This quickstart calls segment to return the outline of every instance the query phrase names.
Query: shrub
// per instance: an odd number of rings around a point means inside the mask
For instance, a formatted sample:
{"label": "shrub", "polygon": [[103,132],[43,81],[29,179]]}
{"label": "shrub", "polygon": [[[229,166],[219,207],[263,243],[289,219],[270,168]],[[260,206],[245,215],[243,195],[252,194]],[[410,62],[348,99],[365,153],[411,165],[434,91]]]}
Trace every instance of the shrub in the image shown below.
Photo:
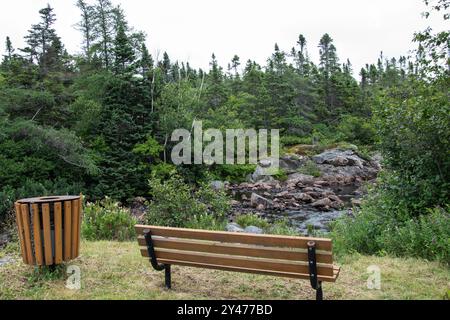
{"label": "shrub", "polygon": [[265,219],[255,214],[248,214],[246,215],[241,215],[237,217],[236,222],[239,225],[244,228],[251,226],[255,226],[263,229],[266,234],[268,234],[298,236],[299,232],[297,231],[289,225],[289,220],[285,219],[278,220],[272,223],[270,223]]}
{"label": "shrub", "polygon": [[280,168],[276,172],[273,176],[273,178],[279,181],[283,182],[287,181],[288,177],[286,171]]}
{"label": "shrub", "polygon": [[89,240],[111,240],[124,241],[134,239],[135,235],[134,226],[137,222],[135,218],[131,216],[129,210],[120,207],[118,203],[109,198],[105,198],[104,200],[94,203],[88,203],[85,207],[82,228],[81,232],[84,239]]}
{"label": "shrub", "polygon": [[266,231],[268,234],[281,235],[295,236],[299,236],[299,233],[295,228],[291,227],[287,218],[283,218],[285,219],[278,220],[271,224],[269,226]]}
{"label": "shrub", "polygon": [[345,115],[342,119],[337,129],[338,131],[338,139],[360,145],[371,145],[375,143],[376,131],[369,119],[365,118],[361,118],[349,115]]}
{"label": "shrub", "polygon": [[255,214],[248,214],[246,215],[241,215],[236,218],[236,223],[240,225],[241,227],[245,228],[249,226],[255,226],[257,227],[265,230],[269,227],[269,223],[264,219]]}
{"label": "shrub", "polygon": [[212,230],[221,231],[225,229],[227,222],[225,218],[218,218],[211,214],[206,213],[202,213],[204,214],[195,215],[187,222],[185,226],[186,228],[195,229]]}
{"label": "shrub", "polygon": [[354,219],[347,217],[341,218],[332,225],[332,234],[337,254],[345,254],[349,252],[357,252],[365,254],[381,254],[386,253],[396,256],[410,256],[419,257],[431,260],[438,260],[445,263],[450,264],[450,218],[449,209],[436,208],[427,210],[418,217],[409,217],[408,212],[396,206],[387,205],[395,200],[388,199],[387,195],[373,194],[365,201],[363,206]]}
{"label": "shrub", "polygon": [[150,180],[150,193],[152,198],[149,207],[149,211],[146,215],[146,219],[148,223],[162,226],[181,227],[186,227],[195,225],[203,227],[208,220],[212,225],[221,223],[230,209],[230,200],[224,192],[212,190],[206,183],[201,185],[196,191],[189,185],[185,183],[181,177],[175,175],[165,181],[154,179]]}
{"label": "shrub", "polygon": [[317,164],[310,160],[308,160],[303,166],[298,169],[298,172],[302,174],[309,175],[315,177],[319,177],[321,176],[321,172],[318,167]]}
{"label": "shrub", "polygon": [[234,183],[238,183],[245,182],[248,175],[254,173],[255,169],[256,169],[256,165],[249,164],[241,165],[228,165],[225,164],[221,165],[214,165],[210,168],[212,176],[219,180],[223,180],[228,181]]}

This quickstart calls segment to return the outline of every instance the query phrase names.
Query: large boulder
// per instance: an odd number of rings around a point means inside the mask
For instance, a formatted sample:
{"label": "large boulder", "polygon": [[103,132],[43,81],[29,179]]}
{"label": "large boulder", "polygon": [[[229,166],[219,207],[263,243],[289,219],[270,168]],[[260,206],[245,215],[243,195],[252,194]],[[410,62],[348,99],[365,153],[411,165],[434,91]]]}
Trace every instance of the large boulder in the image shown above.
{"label": "large boulder", "polygon": [[255,193],[254,192],[251,196],[251,198],[250,202],[252,207],[260,209],[266,209],[272,207],[272,201],[261,196]]}
{"label": "large boulder", "polygon": [[320,165],[324,164],[328,164],[336,166],[363,166],[366,161],[358,156],[351,150],[331,149],[313,157],[312,159],[315,163]]}

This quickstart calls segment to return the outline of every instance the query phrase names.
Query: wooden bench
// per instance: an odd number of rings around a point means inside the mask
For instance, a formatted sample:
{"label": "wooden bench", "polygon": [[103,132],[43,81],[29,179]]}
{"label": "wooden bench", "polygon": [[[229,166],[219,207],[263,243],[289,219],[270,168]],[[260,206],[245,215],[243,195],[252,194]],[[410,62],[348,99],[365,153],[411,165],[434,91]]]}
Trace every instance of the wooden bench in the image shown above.
{"label": "wooden bench", "polygon": [[171,265],[175,265],[240,272],[310,280],[312,288],[316,290],[316,300],[322,300],[322,282],[335,282],[339,274],[340,268],[333,265],[332,244],[330,239],[283,236],[265,235],[173,228],[153,226],[135,225],[142,256],[150,259],[153,268],[159,271],[165,270],[165,287],[171,289]]}

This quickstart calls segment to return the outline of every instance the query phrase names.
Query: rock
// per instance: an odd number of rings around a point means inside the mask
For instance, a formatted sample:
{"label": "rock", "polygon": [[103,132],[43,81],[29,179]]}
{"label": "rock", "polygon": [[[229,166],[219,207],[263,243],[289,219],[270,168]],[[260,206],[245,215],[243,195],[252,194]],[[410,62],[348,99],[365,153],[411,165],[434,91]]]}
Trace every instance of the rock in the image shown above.
{"label": "rock", "polygon": [[240,202],[235,200],[231,200],[230,204],[233,206],[239,206],[240,204]]}
{"label": "rock", "polygon": [[283,191],[283,192],[276,194],[275,197],[282,198],[284,198],[288,196],[289,194],[289,192],[287,191]]}
{"label": "rock", "polygon": [[266,160],[261,160],[259,161],[259,165],[263,168],[267,168],[271,167],[272,163],[272,161],[268,159],[264,159]]}
{"label": "rock", "polygon": [[332,201],[328,198],[324,198],[324,199],[319,200],[313,203],[312,204],[313,207],[318,208],[324,208],[328,207],[328,208],[332,205]]}
{"label": "rock", "polygon": [[329,195],[328,198],[333,201],[339,202],[343,202],[342,201],[338,196],[334,195]]}
{"label": "rock", "polygon": [[256,208],[257,207],[261,205],[262,205],[264,209],[272,206],[272,201],[261,196],[255,193],[254,192],[251,196],[251,206]]}
{"label": "rock", "polygon": [[257,234],[262,234],[264,233],[262,229],[255,226],[249,226],[244,229],[244,232],[248,233]]}
{"label": "rock", "polygon": [[259,204],[256,208],[257,210],[261,211],[265,210],[265,206],[263,204]]}
{"label": "rock", "polygon": [[226,230],[229,232],[244,232],[244,229],[236,223],[229,223],[228,225],[227,223]]}
{"label": "rock", "polygon": [[353,206],[360,207],[362,205],[362,201],[361,199],[357,199],[353,198],[352,200],[351,198],[351,203]]}
{"label": "rock", "polygon": [[305,193],[297,193],[299,194],[294,194],[294,198],[298,201],[300,201],[308,203],[312,203],[314,200],[314,198],[309,195]]}
{"label": "rock", "polygon": [[286,155],[281,157],[279,163],[279,167],[284,170],[287,174],[296,173],[301,166],[305,163],[306,159],[305,157],[301,157],[296,155]]}
{"label": "rock", "polygon": [[136,218],[138,222],[142,222],[145,220],[145,216],[148,210],[147,201],[145,198],[141,197],[136,197],[131,201],[130,208],[130,212],[132,216]]}
{"label": "rock", "polygon": [[314,182],[314,177],[309,175],[306,175],[298,173],[294,173],[294,174],[289,175],[287,181],[288,183],[301,184],[306,185],[313,184]]}
{"label": "rock", "polygon": [[329,186],[330,184],[330,182],[328,181],[316,181],[314,182],[316,187],[316,185],[320,187],[326,186]]}
{"label": "rock", "polygon": [[332,165],[336,167],[351,166],[355,166],[362,167],[365,161],[355,154],[353,150],[348,150],[344,151],[339,149],[332,149],[326,151],[321,154],[314,156],[312,159],[315,163],[320,165],[324,164],[328,164]]}
{"label": "rock", "polygon": [[10,257],[3,257],[5,258],[1,258],[0,261],[0,267],[4,265],[9,264],[14,262],[14,259]]}
{"label": "rock", "polygon": [[344,207],[344,203],[341,201],[333,201],[331,205],[329,206],[332,208],[337,210],[342,208]]}
{"label": "rock", "polygon": [[272,176],[268,175],[268,171],[267,168],[264,168],[259,165],[258,165],[255,170],[255,172],[247,177],[247,179],[248,181],[253,183],[258,182],[270,182],[274,181],[274,178]]}
{"label": "rock", "polygon": [[306,194],[312,197],[312,198],[319,199],[323,196],[322,195],[320,192],[307,192]]}
{"label": "rock", "polygon": [[349,160],[346,158],[341,156],[337,156],[336,158],[330,161],[330,165],[331,164],[335,166],[347,166],[349,164]]}
{"label": "rock", "polygon": [[221,181],[213,181],[210,183],[210,187],[214,190],[218,191],[219,190],[223,190],[225,187],[225,183]]}

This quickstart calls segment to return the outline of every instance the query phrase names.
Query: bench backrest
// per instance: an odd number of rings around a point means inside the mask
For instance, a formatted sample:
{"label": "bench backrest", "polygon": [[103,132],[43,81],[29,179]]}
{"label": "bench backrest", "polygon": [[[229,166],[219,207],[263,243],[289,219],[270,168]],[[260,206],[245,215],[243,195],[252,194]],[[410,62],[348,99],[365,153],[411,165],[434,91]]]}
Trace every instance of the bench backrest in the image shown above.
{"label": "bench backrest", "polygon": [[335,282],[339,270],[333,266],[332,243],[330,239],[266,235],[186,229],[153,226],[137,225],[136,230],[142,256],[149,257],[144,232],[150,229],[158,263],[234,271],[271,275],[295,278],[309,279],[308,254],[308,242],[314,241],[316,250],[317,274],[320,281]]}

